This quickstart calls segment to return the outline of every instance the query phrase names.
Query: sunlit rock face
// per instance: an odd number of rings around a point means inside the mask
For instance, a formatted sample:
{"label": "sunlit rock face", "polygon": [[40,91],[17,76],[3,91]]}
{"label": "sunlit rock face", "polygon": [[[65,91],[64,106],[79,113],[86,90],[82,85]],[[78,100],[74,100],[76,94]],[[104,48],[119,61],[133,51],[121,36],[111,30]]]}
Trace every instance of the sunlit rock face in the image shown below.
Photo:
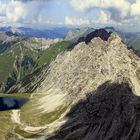
{"label": "sunlit rock face", "polygon": [[96,89],[98,86],[109,80],[113,82],[128,82],[131,86],[132,87],[135,94],[139,95],[140,94],[139,81],[140,83],[138,76],[137,71],[139,71],[140,65],[140,59],[133,52],[133,51],[127,49],[126,45],[121,42],[121,38],[114,33],[112,33],[108,40],[109,41],[104,41],[100,38],[93,38],[87,45],[83,42],[78,44],[72,51],[65,52],[65,53],[60,55],[56,58],[54,62],[51,63],[47,72],[45,73],[46,77],[45,79],[37,89],[36,92],[43,92],[43,93],[48,90],[48,88],[58,89],[62,92],[58,92],[63,94],[64,93],[68,95],[72,98],[78,97],[84,95],[86,93]]}
{"label": "sunlit rock face", "polygon": [[[124,81],[129,82],[130,85],[132,85],[135,94],[139,94],[139,80],[137,71],[138,72],[140,68],[139,60],[140,61],[139,57],[134,54],[132,50],[128,50],[126,45],[122,43],[121,38],[116,34],[114,33],[113,32],[107,41],[103,41],[102,39],[98,37],[93,38],[87,45],[83,42],[82,42],[75,46],[73,50],[71,51],[66,52],[57,56],[57,58],[50,65],[48,70],[48,67],[44,68],[39,76],[39,80],[40,79],[44,76],[44,80],[42,80],[41,85],[37,88],[36,92],[41,92],[45,91],[50,87],[55,87],[55,89],[59,88],[63,93],[72,92],[70,91],[77,92],[80,96],[82,92],[83,93],[93,90],[99,85],[106,81],[110,80],[120,82]],[[37,81],[38,83],[38,79],[35,75],[33,79],[32,77],[32,84],[36,84]],[[26,85],[22,86],[22,82],[18,90],[20,91],[20,90],[24,91],[24,87],[26,87]],[[30,86],[27,88],[30,89]],[[78,95],[76,94],[74,93],[74,95]]]}

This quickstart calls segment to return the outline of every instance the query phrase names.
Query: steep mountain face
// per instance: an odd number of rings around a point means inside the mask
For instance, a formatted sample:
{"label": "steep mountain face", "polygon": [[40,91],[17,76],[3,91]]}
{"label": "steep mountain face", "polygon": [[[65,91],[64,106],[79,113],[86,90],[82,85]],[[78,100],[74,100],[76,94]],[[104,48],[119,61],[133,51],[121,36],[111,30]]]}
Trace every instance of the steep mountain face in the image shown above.
{"label": "steep mountain face", "polygon": [[12,46],[8,49],[3,52],[0,56],[0,70],[1,68],[0,75],[1,75],[0,80],[0,86],[1,92],[3,92],[11,87],[16,84],[16,82],[20,80],[29,74],[33,72],[36,66],[36,62],[38,57],[39,52],[35,50],[34,50],[27,46],[25,47],[22,43],[22,41],[21,41]]}
{"label": "steep mountain face", "polygon": [[23,81],[14,87],[20,92],[25,92],[31,90],[35,84],[33,92],[32,97],[28,103],[24,105],[20,112],[21,126],[19,129],[23,131],[30,132],[30,127],[35,129],[39,128],[43,131],[36,131],[36,133],[43,132],[45,139],[56,140],[67,140],[71,139],[82,140],[90,140],[95,139],[99,140],[120,139],[135,139],[139,138],[139,99],[136,95],[140,95],[140,59],[131,49],[129,50],[118,35],[113,32],[105,41],[98,37],[93,38],[89,43],[82,42],[75,46],[73,50],[65,52],[57,56],[55,60],[49,66],[42,68],[40,75],[38,72],[37,76],[33,75],[32,79],[23,83]]}
{"label": "steep mountain face", "polygon": [[10,35],[6,33],[0,33],[0,53],[3,53],[6,49],[11,47],[13,45],[20,41],[24,40],[24,38],[19,37],[12,35],[14,34]]}
{"label": "steep mountain face", "polygon": [[[127,49],[127,47],[121,42],[121,38],[113,32],[107,41],[103,41],[103,40],[99,38],[95,38],[91,40],[87,46],[84,42],[83,42],[79,44],[71,51],[59,56],[53,63],[51,63],[49,71],[48,71],[46,80],[43,82],[41,87],[36,90],[42,92],[43,91],[47,90],[42,86],[45,85],[51,85],[48,83],[54,83],[52,82],[56,79],[58,80],[52,85],[60,86],[64,91],[73,90],[70,88],[73,88],[72,84],[74,84],[75,85],[73,91],[77,91],[80,86],[81,82],[81,78],[84,81],[83,86],[85,82],[97,87],[97,83],[101,84],[102,82],[101,81],[105,82],[105,81],[109,80],[118,81],[126,81],[130,83],[134,87],[135,91],[139,91],[139,87],[136,85],[139,85],[139,79],[137,75],[137,73],[139,70],[139,59],[133,52],[133,51]],[[136,92],[137,94],[140,92]],[[88,85],[87,83],[86,86]]]}
{"label": "steep mountain face", "polygon": [[48,39],[28,38],[24,38],[22,41],[21,39],[17,40],[17,42],[12,43],[12,40],[8,38],[14,38],[14,36],[10,37],[4,34],[2,35],[4,36],[0,35],[2,41],[6,43],[8,39],[9,43],[9,48],[6,48],[5,44],[3,43],[1,44],[1,48],[5,48],[3,49],[3,53],[0,54],[0,76],[1,74],[0,81],[0,92],[5,92],[14,85],[18,82],[34,72],[38,69],[40,69],[43,65],[48,64],[57,56],[57,54],[65,49],[65,47],[68,47],[70,43],[69,41],[64,41],[61,39]]}

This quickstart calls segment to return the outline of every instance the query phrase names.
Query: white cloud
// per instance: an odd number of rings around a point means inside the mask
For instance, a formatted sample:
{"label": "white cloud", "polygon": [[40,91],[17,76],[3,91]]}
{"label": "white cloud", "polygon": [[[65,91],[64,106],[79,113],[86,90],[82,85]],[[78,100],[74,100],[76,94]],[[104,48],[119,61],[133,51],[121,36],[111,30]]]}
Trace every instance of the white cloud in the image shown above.
{"label": "white cloud", "polygon": [[3,16],[5,15],[6,9],[6,4],[5,4],[0,1],[0,15]]}
{"label": "white cloud", "polygon": [[110,22],[110,15],[106,13],[103,11],[101,11],[100,14],[100,16],[98,20],[99,23],[106,24]]}
{"label": "white cloud", "polygon": [[107,9],[112,15],[113,16],[117,16],[113,14],[117,14],[115,13],[118,12],[117,15],[118,17],[116,18],[123,18],[127,16],[128,15],[131,4],[130,3],[128,0],[84,0],[84,3],[83,0],[71,0],[71,5],[77,10],[81,11],[88,10],[94,8],[98,8]]}
{"label": "white cloud", "polygon": [[9,3],[9,4],[6,9],[6,13],[5,14],[8,19],[8,20],[16,22],[19,20],[23,19],[23,18],[25,15],[23,5],[19,2],[13,2]]}
{"label": "white cloud", "polygon": [[77,19],[79,18],[73,18],[66,16],[65,19],[65,21],[64,21],[66,25],[79,25],[77,26],[85,25],[89,25],[90,23],[91,22],[87,19],[83,19],[81,18]]}
{"label": "white cloud", "polygon": [[[84,26],[93,25],[104,25],[121,26],[125,26],[129,27],[131,23],[131,27],[134,26],[139,26],[140,28],[140,0],[0,0],[0,25],[18,25],[16,24],[23,25],[28,25],[34,26],[61,25],[74,25],[79,26],[86,25]],[[71,9],[74,8],[75,10]]]}
{"label": "white cloud", "polygon": [[131,7],[131,15],[134,16],[140,16],[140,0],[137,0],[135,4],[134,2]]}
{"label": "white cloud", "polygon": [[[70,0],[71,7],[72,6],[75,10],[76,11],[83,12],[87,14],[92,10],[94,11],[95,9],[99,11],[101,11],[99,17],[99,18],[94,19],[89,23],[96,24],[106,24],[114,26],[121,26],[129,29],[130,28],[133,26],[138,27],[140,28],[140,0],[83,0]],[[131,24],[131,27],[130,26]]]}
{"label": "white cloud", "polygon": [[103,11],[101,10],[98,18],[94,19],[90,19],[76,18],[66,16],[65,19],[65,21],[64,21],[66,25],[75,25],[80,26],[85,25],[100,24],[106,24],[113,23],[113,21],[111,21],[110,16],[110,14],[105,12],[106,11]]}
{"label": "white cloud", "polygon": [[[40,14],[44,8],[45,8],[47,3],[42,1],[41,2],[35,1],[24,2],[20,1],[15,1],[11,0],[13,1],[7,1],[9,2],[5,3],[0,2],[0,15],[2,15],[4,15],[6,19],[6,21],[10,23],[10,22],[14,22],[29,23],[37,23],[39,19]],[[2,19],[2,17],[0,16],[0,22]]]}

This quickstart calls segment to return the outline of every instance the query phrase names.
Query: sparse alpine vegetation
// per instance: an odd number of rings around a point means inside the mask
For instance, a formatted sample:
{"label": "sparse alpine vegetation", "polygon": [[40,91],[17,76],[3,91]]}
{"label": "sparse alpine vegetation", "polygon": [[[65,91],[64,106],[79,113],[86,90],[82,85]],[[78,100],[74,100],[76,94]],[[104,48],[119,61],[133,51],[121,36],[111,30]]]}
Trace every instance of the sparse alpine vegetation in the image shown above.
{"label": "sparse alpine vegetation", "polygon": [[[59,53],[63,51],[71,44],[70,41],[64,41],[61,39],[53,39],[55,40],[50,39],[46,39],[28,38],[30,39],[26,38],[24,40],[20,40],[14,43],[8,44],[10,45],[5,48],[4,47],[5,45],[5,43],[1,43],[1,48],[4,48],[5,49],[3,51],[0,55],[0,90],[1,88],[0,92],[5,92],[9,90],[9,88],[10,88],[18,82],[22,80],[27,76],[33,73],[39,69],[44,65],[48,65]],[[6,37],[3,37],[3,41],[5,38]]]}

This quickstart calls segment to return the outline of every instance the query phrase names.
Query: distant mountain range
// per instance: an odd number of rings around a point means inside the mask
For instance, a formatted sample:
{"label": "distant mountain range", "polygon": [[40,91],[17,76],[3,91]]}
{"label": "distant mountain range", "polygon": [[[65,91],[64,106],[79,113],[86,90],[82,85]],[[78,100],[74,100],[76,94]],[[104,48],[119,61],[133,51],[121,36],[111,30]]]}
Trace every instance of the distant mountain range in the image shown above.
{"label": "distant mountain range", "polygon": [[0,32],[5,32],[10,35],[10,34],[12,35],[26,37],[30,37],[45,38],[52,38],[50,39],[59,38],[64,38],[69,31],[71,30],[70,28],[62,27],[55,28],[43,29],[36,29],[25,27],[17,27],[17,28],[9,26],[10,27],[0,27]]}
{"label": "distant mountain range", "polygon": [[[45,38],[51,38],[49,39],[62,38],[68,40],[70,40],[74,42],[81,41],[90,33],[95,32],[93,31],[97,30],[91,27],[72,28],[62,27],[57,27],[46,29],[37,29],[26,27],[14,27],[8,26],[10,27],[0,27],[0,32],[6,33],[4,34],[9,36],[24,37],[28,37]],[[140,33],[138,32],[130,33],[132,32],[126,32],[120,31],[116,29],[113,27],[105,27],[101,29],[103,29],[107,31],[108,32],[116,32],[123,40],[129,47],[132,47],[139,50],[140,48],[139,46],[140,42]]]}

